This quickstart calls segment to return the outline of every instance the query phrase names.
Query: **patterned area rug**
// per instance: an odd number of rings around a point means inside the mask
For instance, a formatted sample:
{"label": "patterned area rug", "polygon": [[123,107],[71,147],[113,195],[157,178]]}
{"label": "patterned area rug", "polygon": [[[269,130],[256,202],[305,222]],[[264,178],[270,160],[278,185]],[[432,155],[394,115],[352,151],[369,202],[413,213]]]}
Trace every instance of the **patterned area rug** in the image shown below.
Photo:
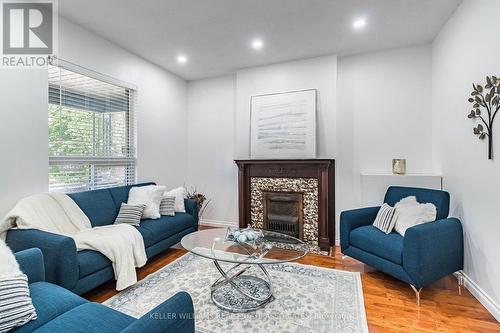
{"label": "patterned area rug", "polygon": [[[258,310],[250,313],[232,313],[221,310],[213,304],[210,298],[210,286],[220,275],[211,260],[188,253],[180,258],[103,303],[114,309],[138,318],[177,292],[186,291],[193,297],[196,321],[196,331],[200,333],[244,332],[295,332],[308,333],[329,332],[368,332],[360,275],[355,273],[291,263],[283,264],[271,264],[266,267],[272,278],[275,300]],[[260,274],[256,269],[251,273]]]}

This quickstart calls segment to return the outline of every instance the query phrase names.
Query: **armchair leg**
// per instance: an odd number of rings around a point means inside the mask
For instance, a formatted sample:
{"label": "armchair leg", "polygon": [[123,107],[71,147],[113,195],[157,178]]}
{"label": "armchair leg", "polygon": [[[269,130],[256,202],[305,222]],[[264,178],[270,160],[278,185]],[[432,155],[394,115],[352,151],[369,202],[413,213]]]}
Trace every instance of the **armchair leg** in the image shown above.
{"label": "armchair leg", "polygon": [[417,306],[420,306],[420,294],[422,290],[422,288],[417,289],[415,286],[411,285],[410,285],[414,292],[415,292],[416,296],[416,302]]}

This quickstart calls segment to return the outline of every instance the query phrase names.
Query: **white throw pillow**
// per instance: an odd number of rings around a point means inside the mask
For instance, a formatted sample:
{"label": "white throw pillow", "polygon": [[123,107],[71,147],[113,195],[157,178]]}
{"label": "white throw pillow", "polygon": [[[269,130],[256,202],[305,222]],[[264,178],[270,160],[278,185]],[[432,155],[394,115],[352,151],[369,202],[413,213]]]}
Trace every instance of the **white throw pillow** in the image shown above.
{"label": "white throw pillow", "polygon": [[129,196],[127,204],[136,205],[141,205],[141,204],[146,206],[142,213],[142,219],[160,219],[160,211],[159,213],[160,204],[165,188],[164,186],[148,185],[149,186],[137,187],[133,187],[130,189]]}
{"label": "white throw pillow", "polygon": [[426,203],[424,204],[418,203],[415,196],[411,196],[402,199],[395,205],[397,217],[396,223],[394,228],[400,235],[404,236],[407,229],[416,225],[431,222],[436,220],[437,210],[435,205],[431,203]]}
{"label": "white throw pillow", "polygon": [[174,196],[175,198],[175,212],[185,212],[185,208],[184,199],[186,195],[186,189],[183,187],[178,187],[164,193],[163,196]]}

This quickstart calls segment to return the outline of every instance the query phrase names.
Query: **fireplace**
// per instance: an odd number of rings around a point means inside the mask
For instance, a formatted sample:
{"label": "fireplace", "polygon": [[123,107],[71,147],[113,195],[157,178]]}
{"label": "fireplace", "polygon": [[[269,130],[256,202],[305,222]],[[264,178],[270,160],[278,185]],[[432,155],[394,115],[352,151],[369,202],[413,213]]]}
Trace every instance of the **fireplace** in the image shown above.
{"label": "fireplace", "polygon": [[263,193],[263,226],[265,230],[280,232],[291,236],[303,240],[303,193],[287,192],[269,192],[267,191]]}
{"label": "fireplace", "polygon": [[312,250],[329,251],[335,240],[335,223],[334,160],[324,159],[315,159],[313,160],[235,160],[238,166],[239,210],[239,226],[243,228],[249,225],[256,228],[276,231],[294,236],[310,244]]}

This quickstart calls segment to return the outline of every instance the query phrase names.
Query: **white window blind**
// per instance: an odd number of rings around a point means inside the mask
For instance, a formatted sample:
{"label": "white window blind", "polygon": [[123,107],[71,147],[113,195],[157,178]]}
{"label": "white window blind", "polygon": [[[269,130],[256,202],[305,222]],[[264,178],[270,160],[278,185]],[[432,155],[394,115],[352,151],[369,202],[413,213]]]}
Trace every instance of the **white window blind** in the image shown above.
{"label": "white window blind", "polygon": [[73,192],[115,186],[135,183],[136,167],[135,131],[134,110],[136,95],[134,90],[113,84],[57,66],[50,65],[48,70],[49,78],[49,105],[48,109],[49,119],[49,190],[59,192]]}

